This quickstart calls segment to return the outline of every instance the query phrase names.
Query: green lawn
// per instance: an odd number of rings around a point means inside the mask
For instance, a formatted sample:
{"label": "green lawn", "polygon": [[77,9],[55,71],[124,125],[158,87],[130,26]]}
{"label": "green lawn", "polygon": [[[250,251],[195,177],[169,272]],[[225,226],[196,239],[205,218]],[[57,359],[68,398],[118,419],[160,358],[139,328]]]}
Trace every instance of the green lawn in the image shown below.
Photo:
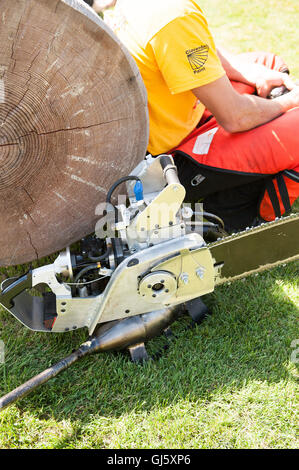
{"label": "green lawn", "polygon": [[[293,263],[228,286],[221,286],[205,299],[214,312],[202,325],[191,330],[184,328],[190,323],[187,318],[173,327],[178,338],[162,358],[140,367],[131,363],[127,355],[118,353],[99,355],[84,359],[25,399],[0,414],[0,448],[265,448],[298,448],[298,368],[291,360],[291,342],[298,338],[299,274],[298,264]],[[294,74],[299,78],[298,45],[299,3],[295,0],[265,1],[203,0],[202,4],[218,42],[235,52],[260,49],[277,51],[284,56]],[[3,310],[0,317],[0,337],[6,346],[6,363],[0,366],[0,395],[4,394],[61,358],[77,347],[86,337],[86,331],[49,335],[30,332]],[[165,340],[157,339],[149,343],[149,350],[152,354]]]}
{"label": "green lawn", "polygon": [[274,52],[284,58],[292,73],[299,79],[298,39],[299,2],[295,0],[229,0],[225,1],[221,0],[202,0],[200,3],[209,20],[209,24],[218,45],[225,47],[235,53],[258,50]]}

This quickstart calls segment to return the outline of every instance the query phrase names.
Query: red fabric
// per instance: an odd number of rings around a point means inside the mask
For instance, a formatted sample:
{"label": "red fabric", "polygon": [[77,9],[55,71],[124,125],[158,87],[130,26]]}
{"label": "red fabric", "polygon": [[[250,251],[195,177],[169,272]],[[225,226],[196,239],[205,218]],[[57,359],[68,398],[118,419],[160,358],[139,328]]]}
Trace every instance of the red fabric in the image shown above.
{"label": "red fabric", "polygon": [[[249,174],[274,175],[284,170],[293,170],[299,173],[299,144],[298,140],[299,116],[299,108],[295,108],[276,119],[266,124],[246,132],[231,134],[225,131],[216,121],[209,111],[206,111],[198,127],[175,149],[171,153],[178,150],[191,156],[198,163],[210,168],[227,170]],[[241,57],[260,63],[277,70],[285,70],[287,67],[283,60],[273,54],[261,53],[241,54]],[[219,128],[213,138],[207,154],[201,155],[194,153],[194,147],[199,136],[216,127]],[[260,215],[265,220],[273,220],[275,216],[267,192],[266,193],[260,207]],[[299,184],[285,177],[286,184],[290,196],[291,204],[299,197]],[[240,83],[232,82],[233,86],[241,93],[254,93],[253,87]],[[285,212],[281,202],[281,213]]]}
{"label": "red fabric", "polygon": [[[299,108],[295,108],[276,119],[264,125],[246,132],[231,134],[227,132],[219,125],[214,117],[201,127],[194,130],[176,149],[189,155],[200,164],[212,168],[229,170],[233,172],[238,172],[265,175],[274,175],[286,169],[296,169],[299,165],[299,144],[298,139],[299,117]],[[208,131],[219,127],[211,143],[208,153],[203,155],[199,155],[193,152],[198,137]]]}

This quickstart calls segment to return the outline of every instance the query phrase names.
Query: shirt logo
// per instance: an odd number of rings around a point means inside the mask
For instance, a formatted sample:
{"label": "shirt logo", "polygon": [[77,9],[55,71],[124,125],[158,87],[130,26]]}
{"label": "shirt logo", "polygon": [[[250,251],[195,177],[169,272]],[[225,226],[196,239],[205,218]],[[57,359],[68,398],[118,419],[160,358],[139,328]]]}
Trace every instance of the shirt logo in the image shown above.
{"label": "shirt logo", "polygon": [[192,49],[187,50],[185,51],[190,65],[194,73],[199,73],[205,70],[204,66],[208,58],[209,49],[209,45],[202,45],[202,46]]}

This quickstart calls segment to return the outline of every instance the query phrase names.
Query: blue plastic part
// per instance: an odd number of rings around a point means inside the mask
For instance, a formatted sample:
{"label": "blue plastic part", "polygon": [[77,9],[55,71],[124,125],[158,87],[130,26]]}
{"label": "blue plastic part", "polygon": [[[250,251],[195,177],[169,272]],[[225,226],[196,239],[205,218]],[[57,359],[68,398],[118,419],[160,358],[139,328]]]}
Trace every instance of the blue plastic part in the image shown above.
{"label": "blue plastic part", "polygon": [[140,201],[143,200],[143,186],[141,181],[137,181],[134,187],[134,192],[136,199],[136,201]]}

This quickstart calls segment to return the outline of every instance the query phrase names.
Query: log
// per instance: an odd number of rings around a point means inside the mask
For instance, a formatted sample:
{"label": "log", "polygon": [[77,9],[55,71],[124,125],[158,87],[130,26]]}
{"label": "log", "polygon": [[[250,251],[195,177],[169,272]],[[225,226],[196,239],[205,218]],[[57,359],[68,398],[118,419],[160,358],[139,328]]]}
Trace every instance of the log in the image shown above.
{"label": "log", "polygon": [[130,172],[145,155],[148,139],[148,122],[146,92],[136,64],[128,52],[108,27],[88,5],[80,0],[0,0],[0,245],[0,265],[4,266],[19,264],[38,259],[63,248],[94,231],[97,218],[95,211],[97,205],[105,200],[107,191],[114,181]]}

